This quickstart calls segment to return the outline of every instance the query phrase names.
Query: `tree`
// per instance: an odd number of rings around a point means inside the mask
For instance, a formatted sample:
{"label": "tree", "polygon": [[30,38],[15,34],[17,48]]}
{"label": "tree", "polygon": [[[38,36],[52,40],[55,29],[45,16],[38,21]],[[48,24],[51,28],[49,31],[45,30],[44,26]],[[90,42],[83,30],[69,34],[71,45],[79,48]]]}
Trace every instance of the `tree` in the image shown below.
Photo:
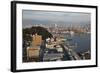
{"label": "tree", "polygon": [[36,27],[32,26],[34,27],[28,28],[23,29],[23,40],[30,41],[31,41],[32,37],[30,36],[32,35],[36,33],[37,33],[37,34],[42,36],[42,40],[44,40],[49,37],[50,38],[54,36],[46,29],[46,28],[38,26]]}

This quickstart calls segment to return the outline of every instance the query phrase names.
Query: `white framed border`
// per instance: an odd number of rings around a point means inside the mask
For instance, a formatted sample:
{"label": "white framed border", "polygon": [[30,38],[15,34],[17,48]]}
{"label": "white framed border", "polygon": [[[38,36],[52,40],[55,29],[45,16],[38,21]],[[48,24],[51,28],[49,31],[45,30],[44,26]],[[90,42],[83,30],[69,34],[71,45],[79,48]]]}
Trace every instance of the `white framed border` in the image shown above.
{"label": "white framed border", "polygon": [[[77,7],[73,7],[69,6],[71,7],[67,6],[69,7],[65,6],[56,6],[48,5],[50,6],[45,5],[41,5],[31,4],[33,5],[29,4],[31,5],[27,4],[17,4],[16,9],[17,10],[16,15],[16,21],[17,19],[16,24],[16,32],[17,36],[16,41],[17,39],[16,46],[17,46],[16,49],[16,69],[18,70],[29,69],[33,69],[48,68],[63,67],[68,67],[83,66],[92,65],[96,65],[96,46],[95,42],[96,44],[96,38],[95,40],[96,36],[96,32],[95,34],[96,30],[96,15],[95,17],[96,13],[96,9],[95,8],[91,8]],[[37,62],[33,63],[35,62],[31,63],[33,62],[27,63],[22,63],[22,12],[23,8],[25,10],[40,10],[55,11],[74,12],[84,12],[91,13],[91,33],[92,31],[91,36],[91,45],[92,43],[91,48],[91,60],[85,60],[69,61],[53,62],[39,62],[35,63]]]}

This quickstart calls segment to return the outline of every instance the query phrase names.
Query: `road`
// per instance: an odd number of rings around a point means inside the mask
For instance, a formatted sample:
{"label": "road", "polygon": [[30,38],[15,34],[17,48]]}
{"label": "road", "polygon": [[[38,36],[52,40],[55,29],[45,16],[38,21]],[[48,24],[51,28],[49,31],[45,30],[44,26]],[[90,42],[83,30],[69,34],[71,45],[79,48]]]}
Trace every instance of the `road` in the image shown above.
{"label": "road", "polygon": [[81,60],[81,59],[78,55],[74,50],[69,48],[70,47],[63,44],[61,44],[61,46],[63,49],[65,56],[65,58],[66,56],[68,60]]}

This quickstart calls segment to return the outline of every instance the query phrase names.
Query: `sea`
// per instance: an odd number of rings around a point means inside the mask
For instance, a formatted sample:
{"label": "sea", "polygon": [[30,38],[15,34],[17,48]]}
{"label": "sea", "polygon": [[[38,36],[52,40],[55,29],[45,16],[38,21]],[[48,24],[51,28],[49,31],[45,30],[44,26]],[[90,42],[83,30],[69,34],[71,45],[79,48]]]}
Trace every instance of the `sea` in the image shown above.
{"label": "sea", "polygon": [[74,35],[66,34],[62,34],[66,37],[63,39],[67,39],[66,40],[65,44],[69,43],[71,45],[75,45],[76,47],[72,49],[78,53],[83,53],[89,51],[91,51],[91,34],[89,33],[83,33],[81,34],[72,34]]}

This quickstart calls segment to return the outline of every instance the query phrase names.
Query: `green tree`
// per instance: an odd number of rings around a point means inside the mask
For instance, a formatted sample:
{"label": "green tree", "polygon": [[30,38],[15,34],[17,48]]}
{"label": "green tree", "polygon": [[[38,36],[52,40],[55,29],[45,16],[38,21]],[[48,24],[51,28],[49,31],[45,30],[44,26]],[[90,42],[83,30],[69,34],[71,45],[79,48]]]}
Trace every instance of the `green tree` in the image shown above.
{"label": "green tree", "polygon": [[43,40],[44,40],[49,37],[50,38],[54,36],[46,29],[46,28],[38,26],[36,27],[32,26],[34,27],[28,28],[23,29],[23,39],[27,41],[29,41],[30,40],[31,42],[31,35],[32,35],[36,33],[39,35],[41,35]]}

